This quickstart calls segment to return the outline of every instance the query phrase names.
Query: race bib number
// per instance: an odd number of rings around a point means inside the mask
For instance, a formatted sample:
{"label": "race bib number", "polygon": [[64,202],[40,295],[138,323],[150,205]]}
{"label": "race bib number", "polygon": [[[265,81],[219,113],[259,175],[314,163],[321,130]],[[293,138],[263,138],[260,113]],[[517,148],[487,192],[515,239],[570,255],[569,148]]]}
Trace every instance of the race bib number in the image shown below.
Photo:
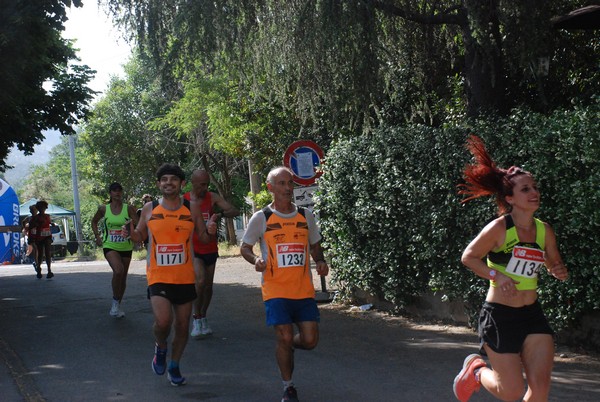
{"label": "race bib number", "polygon": [[295,243],[288,243],[286,244],[278,244],[276,249],[277,253],[278,268],[303,267],[305,263],[305,248],[303,244]]}
{"label": "race bib number", "polygon": [[210,216],[210,214],[206,212],[203,212],[202,215],[202,217],[206,225],[208,223]]}
{"label": "race bib number", "polygon": [[118,243],[127,241],[127,239],[123,236],[122,231],[121,229],[112,229],[108,231],[108,238],[109,242],[111,242]]}
{"label": "race bib number", "polygon": [[49,229],[41,229],[40,232],[40,236],[43,237],[51,236],[52,234],[51,230]]}
{"label": "race bib number", "polygon": [[506,271],[509,273],[519,276],[529,278],[533,278],[537,277],[541,267],[544,263],[545,260],[544,255],[544,251],[532,248],[519,246],[515,246],[513,250],[512,256],[507,266]]}
{"label": "race bib number", "polygon": [[169,266],[180,265],[184,263],[185,259],[185,248],[183,244],[158,244],[156,247],[156,257],[158,266]]}

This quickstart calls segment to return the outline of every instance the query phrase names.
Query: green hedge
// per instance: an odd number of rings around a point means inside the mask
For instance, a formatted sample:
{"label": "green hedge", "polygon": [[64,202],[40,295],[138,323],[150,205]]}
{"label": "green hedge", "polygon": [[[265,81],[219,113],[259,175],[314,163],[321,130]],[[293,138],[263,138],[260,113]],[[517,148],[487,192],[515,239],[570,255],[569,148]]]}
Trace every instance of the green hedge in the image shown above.
{"label": "green hedge", "polygon": [[457,190],[464,166],[472,160],[464,145],[468,134],[475,133],[485,141],[492,156],[502,168],[519,165],[533,173],[541,188],[542,205],[536,216],[552,225],[557,234],[560,249],[570,273],[570,279],[563,283],[543,273],[540,282],[540,298],[556,330],[567,327],[583,313],[600,309],[600,256],[595,249],[600,231],[600,103],[590,107],[558,112],[548,116],[519,111],[504,119],[477,121],[437,128],[421,126],[399,127],[384,127],[368,136],[339,141],[328,151],[316,206],[321,216],[321,226],[332,267],[332,279],[342,294],[349,297],[358,288],[393,303],[399,312],[417,296],[432,289],[450,300],[465,300],[472,321],[485,296],[488,284],[461,265],[460,256],[468,243],[496,214],[496,205],[490,197],[461,205]]}

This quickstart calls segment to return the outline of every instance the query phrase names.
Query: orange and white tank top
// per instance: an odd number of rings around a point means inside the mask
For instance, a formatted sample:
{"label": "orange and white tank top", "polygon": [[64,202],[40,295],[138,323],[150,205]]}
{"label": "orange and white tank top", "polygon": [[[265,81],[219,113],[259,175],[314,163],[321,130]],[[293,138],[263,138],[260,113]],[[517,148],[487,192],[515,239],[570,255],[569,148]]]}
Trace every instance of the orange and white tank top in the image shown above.
{"label": "orange and white tank top", "polygon": [[262,235],[267,248],[266,269],[263,273],[262,282],[262,290],[263,300],[268,300],[274,298],[282,298],[295,299],[314,298],[315,294],[309,262],[310,255],[309,234],[308,225],[303,213],[303,209],[299,208],[295,216],[290,218],[282,218],[275,213],[267,206],[263,210],[266,220],[266,232]]}
{"label": "orange and white tank top", "polygon": [[153,201],[153,209],[148,224],[149,239],[147,261],[147,280],[149,286],[156,283],[177,284],[195,284],[195,275],[193,265],[193,247],[192,242],[194,227],[189,202],[185,199],[179,209],[172,211],[165,208],[157,201]]}

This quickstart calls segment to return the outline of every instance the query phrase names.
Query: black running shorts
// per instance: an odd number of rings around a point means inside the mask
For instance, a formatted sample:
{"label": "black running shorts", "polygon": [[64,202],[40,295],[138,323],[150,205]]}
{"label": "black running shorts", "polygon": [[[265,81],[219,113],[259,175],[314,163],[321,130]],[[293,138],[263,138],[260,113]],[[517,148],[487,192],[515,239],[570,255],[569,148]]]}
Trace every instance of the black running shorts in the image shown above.
{"label": "black running shorts", "polygon": [[486,355],[483,345],[486,344],[495,352],[500,353],[520,353],[523,344],[526,338],[530,334],[546,334],[555,335],[548,322],[538,301],[530,305],[516,308],[496,303],[491,303],[485,302],[480,312],[479,319],[480,354]]}
{"label": "black running shorts", "polygon": [[172,304],[179,305],[189,303],[196,299],[197,296],[195,288],[195,284],[176,284],[156,283],[148,286],[148,300],[153,296],[158,296],[167,298]]}

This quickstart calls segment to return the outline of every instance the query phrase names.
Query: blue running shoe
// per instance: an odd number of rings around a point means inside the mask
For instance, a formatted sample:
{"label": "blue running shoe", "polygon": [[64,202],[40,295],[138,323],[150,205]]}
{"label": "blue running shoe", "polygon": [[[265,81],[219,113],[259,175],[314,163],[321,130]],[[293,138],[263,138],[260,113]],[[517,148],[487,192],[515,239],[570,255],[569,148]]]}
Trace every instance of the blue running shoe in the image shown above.
{"label": "blue running shoe", "polygon": [[185,385],[186,381],[184,377],[182,376],[180,372],[179,367],[175,367],[173,368],[169,368],[168,371],[168,378],[173,386],[178,386]]}
{"label": "blue running shoe", "polygon": [[167,349],[161,349],[156,343],[155,348],[155,352],[154,357],[152,361],[152,368],[155,374],[160,375],[164,375],[166,369],[166,365]]}

